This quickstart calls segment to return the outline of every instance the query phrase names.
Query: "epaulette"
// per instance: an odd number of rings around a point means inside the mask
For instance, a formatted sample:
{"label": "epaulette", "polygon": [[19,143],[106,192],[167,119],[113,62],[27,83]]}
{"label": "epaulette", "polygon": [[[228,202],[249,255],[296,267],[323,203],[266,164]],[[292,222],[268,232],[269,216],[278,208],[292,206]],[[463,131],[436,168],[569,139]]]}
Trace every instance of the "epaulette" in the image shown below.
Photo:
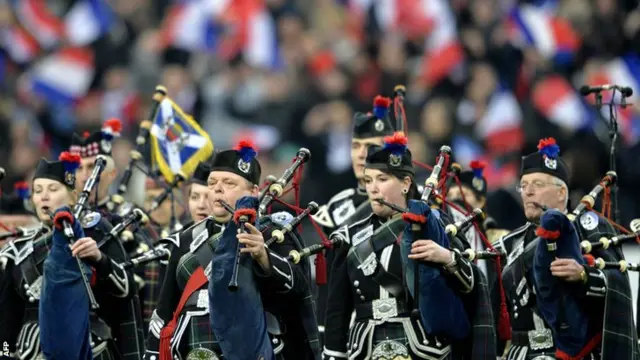
{"label": "epaulette", "polygon": [[102,218],[101,214],[97,212],[89,212],[82,217],[81,221],[81,225],[83,229],[89,229],[93,228],[99,224]]}

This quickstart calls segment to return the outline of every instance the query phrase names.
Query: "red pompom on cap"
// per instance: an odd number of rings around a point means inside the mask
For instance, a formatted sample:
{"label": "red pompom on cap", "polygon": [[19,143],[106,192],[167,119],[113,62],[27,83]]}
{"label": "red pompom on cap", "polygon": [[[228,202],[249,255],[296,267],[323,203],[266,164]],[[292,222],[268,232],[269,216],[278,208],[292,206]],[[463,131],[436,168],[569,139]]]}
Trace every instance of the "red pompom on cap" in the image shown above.
{"label": "red pompom on cap", "polygon": [[115,135],[119,135],[121,133],[122,129],[122,124],[120,120],[116,118],[111,118],[104,123],[103,128],[110,128],[112,133]]}

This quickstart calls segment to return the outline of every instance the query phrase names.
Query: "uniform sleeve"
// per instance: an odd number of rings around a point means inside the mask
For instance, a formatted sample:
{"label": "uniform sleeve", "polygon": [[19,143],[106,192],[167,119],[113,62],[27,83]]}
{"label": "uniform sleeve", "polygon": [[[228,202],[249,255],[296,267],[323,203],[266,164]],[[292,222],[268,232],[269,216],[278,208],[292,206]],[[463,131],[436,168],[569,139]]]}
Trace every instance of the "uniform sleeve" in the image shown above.
{"label": "uniform sleeve", "polygon": [[[97,281],[97,286],[102,289],[106,289],[107,293],[117,298],[128,299],[132,298],[135,294],[137,288],[135,284],[133,273],[131,269],[124,269],[121,264],[127,260],[127,256],[121,242],[117,240],[110,240],[105,243],[101,249],[102,257],[99,262],[86,262],[95,269]],[[99,243],[105,231],[87,230],[87,236],[91,237]]]}
{"label": "uniform sleeve", "polygon": [[8,350],[11,355],[15,352],[15,345],[17,341],[17,335],[21,328],[21,324],[24,313],[24,302],[17,292],[14,279],[12,275],[15,266],[12,261],[9,261],[5,269],[0,271],[0,325],[0,341],[8,343]]}
{"label": "uniform sleeve", "polygon": [[147,343],[145,355],[145,359],[151,359],[154,355],[156,359],[159,354],[160,338],[160,334],[163,327],[172,319],[173,313],[179,303],[182,292],[177,283],[176,276],[179,262],[182,257],[188,250],[189,241],[181,238],[180,247],[175,247],[169,259],[168,264],[161,289],[159,295],[157,305],[157,309],[154,310],[150,320],[147,338]]}
{"label": "uniform sleeve", "polygon": [[254,272],[257,276],[257,281],[261,283],[260,285],[272,289],[277,292],[282,293],[304,294],[307,290],[309,286],[309,281],[306,277],[300,264],[294,264],[286,259],[290,251],[296,249],[292,239],[287,235],[282,243],[274,243],[267,251],[269,259],[269,268],[265,271],[258,263],[254,261]]}
{"label": "uniform sleeve", "polygon": [[347,259],[348,252],[350,247],[344,243],[342,246],[334,248],[334,259],[330,268],[329,285],[325,317],[325,343],[323,354],[323,359],[347,359],[347,346],[350,320],[354,307],[350,281],[348,276]]}

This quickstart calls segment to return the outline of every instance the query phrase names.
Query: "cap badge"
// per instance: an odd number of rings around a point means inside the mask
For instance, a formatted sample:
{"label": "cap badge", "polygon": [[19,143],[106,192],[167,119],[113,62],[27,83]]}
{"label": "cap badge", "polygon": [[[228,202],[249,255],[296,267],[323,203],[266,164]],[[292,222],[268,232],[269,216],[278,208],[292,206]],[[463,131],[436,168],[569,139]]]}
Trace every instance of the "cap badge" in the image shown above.
{"label": "cap badge", "polygon": [[246,174],[248,174],[250,170],[251,166],[252,165],[248,162],[246,162],[239,158],[237,166],[239,170]]}
{"label": "cap badge", "polygon": [[545,157],[544,159],[544,163],[546,167],[552,170],[556,170],[557,168],[557,160],[549,158],[550,157]]}
{"label": "cap badge", "polygon": [[481,192],[483,190],[484,186],[484,182],[482,178],[474,177],[472,180],[472,185],[476,190]]}
{"label": "cap badge", "polygon": [[382,120],[378,119],[374,124],[374,129],[378,132],[382,132],[384,129],[384,124]]}
{"label": "cap badge", "polygon": [[110,153],[112,149],[112,145],[111,142],[105,139],[102,139],[100,143],[102,150],[105,153]]}
{"label": "cap badge", "polygon": [[402,156],[394,154],[390,154],[389,157],[389,164],[394,167],[397,167],[401,165],[402,160]]}
{"label": "cap badge", "polygon": [[65,184],[71,187],[75,185],[75,174],[70,172],[67,172],[65,175]]}

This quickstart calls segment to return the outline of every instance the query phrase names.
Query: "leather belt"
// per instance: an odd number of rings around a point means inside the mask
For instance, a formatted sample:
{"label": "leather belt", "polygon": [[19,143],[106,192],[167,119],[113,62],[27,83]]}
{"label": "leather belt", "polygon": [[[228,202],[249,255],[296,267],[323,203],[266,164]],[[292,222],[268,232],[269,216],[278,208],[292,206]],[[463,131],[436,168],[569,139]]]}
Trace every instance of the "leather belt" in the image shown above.
{"label": "leather belt", "polygon": [[396,298],[390,298],[386,299],[378,299],[370,302],[355,304],[356,320],[365,320],[372,319],[381,320],[396,317],[408,316],[410,313],[410,309],[404,301]]}

